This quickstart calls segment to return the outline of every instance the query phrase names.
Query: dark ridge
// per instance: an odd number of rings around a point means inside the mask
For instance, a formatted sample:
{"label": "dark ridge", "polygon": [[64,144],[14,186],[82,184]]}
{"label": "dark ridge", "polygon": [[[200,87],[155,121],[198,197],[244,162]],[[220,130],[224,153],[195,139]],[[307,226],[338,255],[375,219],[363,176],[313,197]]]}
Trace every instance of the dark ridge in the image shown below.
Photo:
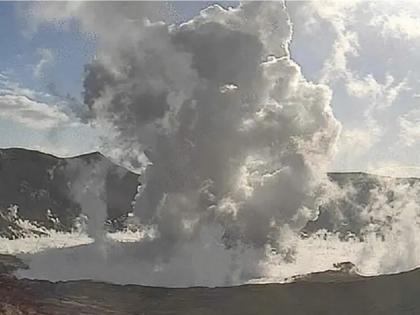
{"label": "dark ridge", "polygon": [[11,148],[4,148],[0,149],[0,156],[4,155],[9,158],[11,159],[16,158],[20,158],[20,159],[24,157],[32,159],[36,158],[53,159],[57,159],[59,158],[51,154],[42,152],[37,150],[36,150],[14,147]]}
{"label": "dark ridge", "polygon": [[333,179],[345,178],[349,179],[350,178],[354,179],[355,178],[360,178],[367,179],[365,178],[377,179],[381,179],[388,178],[386,179],[405,180],[419,180],[419,178],[415,177],[400,177],[396,176],[382,175],[365,172],[360,172],[352,171],[350,172],[328,172],[327,175],[330,179],[335,180]]}
{"label": "dark ridge", "polygon": [[116,219],[131,210],[131,203],[135,195],[138,183],[138,175],[112,162],[100,153],[95,152],[67,158],[62,158],[34,150],[28,150],[21,148],[0,149],[0,210],[4,214],[11,205],[18,205],[20,218],[36,221],[49,228],[53,227],[50,219],[46,214],[48,208],[53,214],[61,220],[60,230],[70,230],[74,224],[74,220],[81,212],[80,205],[72,198],[71,188],[77,178],[77,174],[92,170],[95,164],[102,162],[106,164],[105,184],[107,209],[109,219]]}
{"label": "dark ridge", "polygon": [[[104,174],[105,180],[106,200],[110,229],[117,229],[124,225],[137,189],[138,181],[138,175],[120,166],[115,164],[99,152],[93,152],[67,158],[63,158],[33,150],[28,150],[21,148],[0,149],[0,212],[0,235],[12,237],[13,233],[4,231],[3,227],[13,225],[6,212],[9,205],[18,205],[20,217],[35,221],[49,228],[54,227],[46,215],[47,208],[51,210],[55,216],[59,218],[62,225],[59,229],[70,230],[74,225],[74,219],[81,213],[80,205],[72,199],[71,186],[81,172],[86,172],[90,170],[98,163],[106,163],[107,174]],[[310,234],[322,229],[333,232],[338,232],[344,235],[351,233],[358,235],[367,222],[363,222],[357,214],[361,208],[368,205],[373,191],[378,190],[385,192],[389,202],[393,202],[393,193],[386,190],[383,179],[388,179],[397,183],[408,183],[410,187],[420,181],[416,178],[395,178],[370,174],[363,172],[331,172],[327,174],[329,179],[340,187],[353,186],[354,192],[345,199],[327,203],[320,207],[320,214],[316,220],[308,223],[303,230],[304,234]],[[335,217],[338,208],[341,217]],[[346,222],[343,225],[343,217]],[[17,237],[21,234],[15,233]]]}
{"label": "dark ridge", "polygon": [[84,154],[73,156],[66,158],[67,159],[107,159],[103,154],[98,151],[96,151],[94,152],[84,153]]}
{"label": "dark ridge", "polygon": [[56,159],[66,160],[75,159],[79,159],[102,158],[107,158],[103,154],[98,151],[84,153],[79,155],[72,156],[66,157],[60,157],[50,153],[43,152],[38,150],[22,148],[18,147],[11,147],[9,148],[0,148],[0,154],[6,154],[12,157],[14,156],[16,157],[20,156],[21,157],[25,156],[30,157],[36,156],[45,158]]}
{"label": "dark ridge", "polygon": [[[343,197],[328,202],[319,208],[320,213],[317,219],[308,223],[303,230],[304,233],[309,235],[323,229],[329,232],[338,232],[343,237],[347,237],[352,235],[363,239],[362,231],[364,227],[371,223],[370,219],[362,219],[359,214],[361,210],[369,206],[376,192],[381,193],[386,199],[388,204],[392,206],[392,203],[396,200],[394,192],[392,189],[392,184],[406,184],[406,190],[420,183],[420,179],[413,177],[406,178],[377,175],[363,172],[331,172],[327,174],[331,182],[335,183],[342,188],[351,187],[351,190],[347,190],[347,194]],[[385,228],[393,222],[391,217],[389,222],[376,222],[380,226]],[[380,231],[377,235],[380,236]]]}

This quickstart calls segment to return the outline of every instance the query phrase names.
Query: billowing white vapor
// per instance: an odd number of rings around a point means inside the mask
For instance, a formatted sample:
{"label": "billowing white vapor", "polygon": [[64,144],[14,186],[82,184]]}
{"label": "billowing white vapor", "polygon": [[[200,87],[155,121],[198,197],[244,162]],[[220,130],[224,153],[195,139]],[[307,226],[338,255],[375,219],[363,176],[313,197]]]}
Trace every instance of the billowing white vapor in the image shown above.
{"label": "billowing white vapor", "polygon": [[[86,67],[85,88],[85,101],[90,110],[90,119],[108,127],[113,133],[112,145],[124,152],[134,152],[145,161],[138,194],[134,204],[134,212],[144,226],[154,229],[156,235],[126,249],[130,259],[136,258],[137,274],[143,274],[144,283],[177,285],[192,284],[221,284],[242,282],[261,275],[258,265],[270,252],[286,253],[282,247],[282,234],[300,230],[310,220],[316,218],[318,205],[323,195],[325,167],[333,154],[340,126],[333,116],[330,106],[331,91],[325,86],[306,81],[296,63],[291,59],[288,47],[293,33],[284,4],[276,2],[247,2],[234,9],[226,10],[217,5],[209,7],[191,20],[180,25],[169,25],[147,19],[148,5],[136,19],[127,4],[101,3],[104,20],[114,11],[119,20],[110,30],[95,12],[97,4],[66,5],[72,16],[78,18],[87,31],[98,33],[99,48],[96,59]],[[123,259],[125,252],[118,248],[118,258]]]}
{"label": "billowing white vapor", "polygon": [[96,119],[110,124],[116,131],[121,143],[140,146],[149,161],[141,182],[142,188],[136,200],[135,211],[143,223],[156,226],[159,233],[158,241],[172,246],[195,237],[203,226],[216,225],[223,229],[226,243],[240,242],[254,246],[275,245],[280,231],[285,224],[299,228],[316,215],[315,202],[320,173],[334,146],[339,127],[329,108],[330,92],[326,87],[309,83],[303,77],[297,64],[290,59],[288,47],[291,36],[291,29],[284,5],[277,3],[245,3],[239,9],[225,10],[218,6],[210,7],[192,20],[179,26],[170,27],[162,23],[143,23],[137,37],[128,42],[124,41],[99,54],[97,60],[87,67],[85,99]]}

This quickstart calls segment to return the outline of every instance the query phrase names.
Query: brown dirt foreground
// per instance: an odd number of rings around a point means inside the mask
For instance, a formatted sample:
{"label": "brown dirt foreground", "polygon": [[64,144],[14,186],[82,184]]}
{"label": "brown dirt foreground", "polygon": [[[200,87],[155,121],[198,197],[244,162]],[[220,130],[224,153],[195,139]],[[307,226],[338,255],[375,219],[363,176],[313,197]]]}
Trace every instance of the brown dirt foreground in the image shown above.
{"label": "brown dirt foreground", "polygon": [[219,314],[223,315],[300,314],[329,314],[333,315],[350,314],[420,314],[420,269],[394,275],[374,277],[362,277],[355,274],[345,274],[339,271],[333,271],[312,274],[298,279],[294,283],[282,284],[248,285],[224,288],[158,288],[133,285],[118,285],[88,281],[73,281],[53,283],[46,281],[18,279],[6,274],[0,275],[0,314],[9,315],[62,315],[77,315],[81,314],[98,315],[118,314],[146,315],[163,314],[202,315]]}

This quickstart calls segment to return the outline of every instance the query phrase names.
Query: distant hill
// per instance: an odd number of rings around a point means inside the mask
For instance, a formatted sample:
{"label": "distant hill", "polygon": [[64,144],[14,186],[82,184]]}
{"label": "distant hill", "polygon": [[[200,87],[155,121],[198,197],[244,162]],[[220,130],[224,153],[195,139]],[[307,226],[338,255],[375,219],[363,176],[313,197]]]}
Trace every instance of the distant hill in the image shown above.
{"label": "distant hill", "polygon": [[[81,174],[90,179],[90,172],[98,165],[106,165],[99,170],[107,174],[95,174],[105,178],[105,193],[104,197],[107,207],[108,217],[112,223],[110,229],[116,229],[123,226],[137,190],[138,180],[138,175],[120,166],[113,163],[100,153],[96,152],[69,158],[59,158],[52,155],[30,150],[12,148],[10,149],[0,149],[0,235],[8,237],[20,236],[15,218],[8,208],[12,205],[17,205],[19,209],[19,218],[35,221],[48,228],[53,227],[67,231],[73,227],[74,219],[80,214],[81,208],[72,196],[72,189]],[[394,194],[385,187],[386,180],[391,180],[395,183],[406,183],[409,187],[420,182],[418,178],[390,178],[359,172],[349,173],[328,173],[329,179],[340,187],[351,186],[353,191],[344,198],[327,203],[320,208],[320,215],[316,221],[308,223],[303,232],[310,234],[320,229],[324,229],[344,234],[351,232],[358,235],[367,222],[362,222],[358,214],[362,208],[368,205],[375,191],[382,191],[390,203],[393,203]],[[60,226],[55,226],[54,218],[59,218]],[[4,232],[6,227],[11,226],[13,231]],[[340,213],[340,220],[336,216],[338,208]]]}
{"label": "distant hill", "polygon": [[[113,219],[121,216],[129,211],[138,186],[138,175],[124,168],[113,163],[101,154],[97,152],[69,158],[59,158],[49,154],[23,149],[12,148],[10,149],[0,149],[0,208],[4,212],[13,204],[18,206],[20,218],[38,222],[47,226],[52,224],[51,216],[59,218],[63,229],[67,230],[72,227],[73,221],[81,212],[80,206],[72,196],[71,188],[75,183],[79,174],[86,174],[97,165],[101,163],[107,166],[102,168],[107,174],[103,174],[105,181],[105,199],[109,218]],[[0,226],[5,219],[0,216]],[[46,211],[50,209],[50,215]]]}
{"label": "distant hill", "polygon": [[[404,189],[408,189],[420,183],[420,178],[397,178],[375,175],[362,172],[333,172],[328,174],[330,181],[337,184],[339,188],[344,188],[347,193],[345,196],[336,199],[320,207],[320,214],[316,221],[308,223],[304,230],[308,235],[320,229],[324,229],[328,231],[339,232],[343,236],[347,235],[349,232],[361,236],[361,230],[370,222],[362,220],[359,214],[363,209],[368,208],[377,197],[375,194],[380,194],[385,199],[387,204],[391,207],[395,206],[396,199],[394,189],[397,185],[403,185]],[[386,222],[376,222],[380,225],[386,224]],[[389,218],[389,223],[391,223],[393,218]]]}

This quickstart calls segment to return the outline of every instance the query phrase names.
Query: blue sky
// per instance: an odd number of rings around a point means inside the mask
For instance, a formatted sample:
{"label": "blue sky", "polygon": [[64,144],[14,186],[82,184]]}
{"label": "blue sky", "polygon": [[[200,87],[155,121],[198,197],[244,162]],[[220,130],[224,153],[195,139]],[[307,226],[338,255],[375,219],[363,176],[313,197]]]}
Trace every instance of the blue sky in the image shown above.
{"label": "blue sky", "polygon": [[[72,23],[69,27],[60,28],[43,25],[35,32],[31,32],[31,28],[26,20],[27,14],[27,4],[16,2],[1,1],[0,6],[0,45],[1,49],[0,68],[3,72],[10,73],[11,77],[25,87],[38,90],[48,90],[48,86],[53,83],[58,92],[63,95],[69,94],[79,98],[82,92],[83,68],[95,53],[95,43],[92,37],[88,38],[82,34],[76,23]],[[177,20],[187,20],[214,2],[205,1],[197,2],[175,2],[171,4],[178,14]],[[39,78],[34,77],[34,68],[40,61],[40,49],[50,49],[54,54],[53,67],[47,67],[43,77]],[[222,6],[234,6],[238,2],[230,1],[222,2]]]}
{"label": "blue sky", "polygon": [[[32,32],[25,19],[25,4],[14,2],[0,2],[0,9],[0,72],[14,85],[32,92],[54,94],[62,96],[70,95],[80,101],[82,89],[83,67],[93,55],[95,51],[95,42],[84,37],[77,29],[75,25],[67,30],[44,26],[36,32]],[[25,124],[19,123],[6,117],[0,117],[0,147],[7,147],[19,146],[48,151],[63,155],[78,153],[96,148],[96,132],[89,127],[80,125],[76,128],[65,127],[58,130],[45,130],[33,129]],[[50,51],[53,57],[50,61],[44,64],[40,73],[36,75],[35,70],[43,58],[42,53],[43,49]],[[38,94],[37,100],[44,102],[45,98]],[[52,103],[57,100],[48,100]]]}
{"label": "blue sky", "polygon": [[[290,54],[301,66],[303,74],[311,81],[328,85],[333,92],[332,107],[335,115],[343,125],[343,129],[337,156],[331,165],[331,170],[352,170],[385,171],[408,168],[416,170],[420,174],[420,113],[420,73],[417,69],[420,62],[420,5],[417,1],[400,4],[393,2],[300,2],[286,2],[294,28]],[[34,27],[31,18],[31,3],[13,2],[0,2],[0,94],[5,100],[0,100],[0,147],[18,146],[37,149],[60,155],[73,155],[101,148],[100,136],[103,132],[80,122],[72,113],[70,106],[82,106],[82,87],[84,66],[95,56],[95,41],[93,35],[87,36],[76,22],[58,24],[42,23]],[[170,17],[176,22],[188,20],[212,2],[171,2],[175,14]],[[25,109],[38,109],[38,120],[29,120],[21,116],[18,109],[10,107],[11,96]],[[224,2],[223,6],[237,5],[237,2]]]}
{"label": "blue sky", "polygon": [[[29,90],[40,94],[46,93],[57,97],[46,102],[50,103],[59,102],[69,96],[75,99],[78,103],[82,103],[83,81],[84,66],[92,59],[95,53],[95,41],[93,36],[86,37],[75,22],[63,27],[53,27],[49,25],[40,25],[35,32],[29,21],[30,10],[28,10],[28,3],[1,1],[0,6],[0,72],[9,81],[20,88]],[[73,127],[59,126],[53,130],[37,130],[0,115],[0,147],[24,147],[46,151],[59,155],[73,155],[100,149],[99,132],[86,125],[78,125]],[[179,2],[171,4],[177,12],[176,18],[180,21],[189,19],[212,3],[204,1],[200,2]],[[42,64],[45,50],[50,53],[51,58]],[[224,6],[235,5],[237,2],[223,2]],[[37,100],[44,101],[42,95],[38,95]]]}
{"label": "blue sky", "polygon": [[[39,90],[47,89],[49,84],[54,83],[58,91],[64,94],[70,93],[72,95],[80,97],[83,67],[92,56],[95,50],[95,45],[93,41],[87,39],[80,33],[75,25],[67,30],[44,26],[40,28],[37,32],[31,32],[25,20],[25,12],[24,4],[16,2],[0,2],[0,43],[1,49],[0,69],[6,72],[16,81],[28,88]],[[44,75],[40,78],[34,77],[34,68],[40,61],[40,49],[48,49],[54,52],[54,63],[53,67],[46,67]]]}

